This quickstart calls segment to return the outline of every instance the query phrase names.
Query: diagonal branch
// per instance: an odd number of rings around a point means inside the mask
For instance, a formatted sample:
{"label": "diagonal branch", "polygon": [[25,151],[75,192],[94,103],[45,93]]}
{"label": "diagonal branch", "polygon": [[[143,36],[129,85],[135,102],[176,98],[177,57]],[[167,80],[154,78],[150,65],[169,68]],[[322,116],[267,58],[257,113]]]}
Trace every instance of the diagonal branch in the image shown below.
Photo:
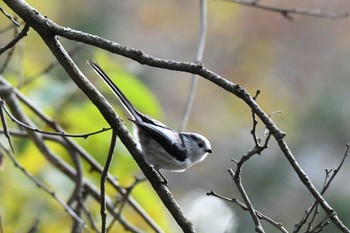
{"label": "diagonal branch", "polygon": [[29,28],[30,28],[28,23],[27,22],[21,32],[16,35],[11,41],[4,46],[5,47],[0,48],[0,55],[4,53],[7,50],[11,48],[16,45],[16,43],[22,39],[22,38],[26,36],[29,30]]}
{"label": "diagonal branch", "polygon": [[[324,185],[321,191],[321,195],[323,195],[328,189],[331,183],[342,167],[348,155],[350,148],[350,143],[346,144],[346,150],[339,165],[333,171],[332,169],[332,174],[329,178],[330,170],[329,172],[326,168],[326,176],[325,180]],[[318,212],[317,213],[318,204],[317,199],[305,212],[304,216],[302,218],[299,222],[295,224],[295,229],[292,231],[295,233],[300,231],[300,230],[307,221],[313,211],[314,211],[313,217],[310,221],[309,225],[312,223],[316,216]]]}
{"label": "diagonal branch", "polygon": [[239,173],[234,173],[232,169],[229,169],[228,171],[231,177],[239,191],[241,195],[254,222],[255,226],[255,231],[259,233],[263,233],[265,232],[261,224],[256,212],[241,182],[241,175],[240,177]]}
{"label": "diagonal branch", "polygon": [[13,154],[15,154],[14,148],[12,142],[9,132],[5,116],[4,115],[3,106],[2,108],[3,101],[4,100],[0,99],[0,114],[1,122],[3,126],[3,130],[5,137],[6,137],[10,147]]}
{"label": "diagonal branch", "polygon": [[[210,191],[205,194],[208,196],[213,196],[222,199],[222,200],[237,204],[240,207],[244,210],[247,211],[249,211],[247,205],[240,201],[235,198],[228,198],[217,193],[213,191]],[[258,218],[264,220],[269,223],[275,227],[283,233],[288,233],[288,232],[283,226],[281,223],[274,221],[274,220],[258,211],[255,210],[255,213]]]}
{"label": "diagonal branch", "polygon": [[1,12],[13,23],[16,27],[20,27],[20,24],[9,14],[1,7],[0,8],[0,12]]}
{"label": "diagonal branch", "polygon": [[84,226],[85,224],[83,220],[68,206],[65,202],[58,197],[56,193],[50,190],[40,181],[37,179],[31,174],[22,166],[19,163],[16,159],[11,153],[10,151],[9,151],[4,147],[0,144],[0,146],[1,150],[5,151],[7,155],[15,166],[16,167],[20,169],[29,179],[35,183],[35,185],[43,190],[55,199],[67,212],[75,221],[79,222],[80,225]]}

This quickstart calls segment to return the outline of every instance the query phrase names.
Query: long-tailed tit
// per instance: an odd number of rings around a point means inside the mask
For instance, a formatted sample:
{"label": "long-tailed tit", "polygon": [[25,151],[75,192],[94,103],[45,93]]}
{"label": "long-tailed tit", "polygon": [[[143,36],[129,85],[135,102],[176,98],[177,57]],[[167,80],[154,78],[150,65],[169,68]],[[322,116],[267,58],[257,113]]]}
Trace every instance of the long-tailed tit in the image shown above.
{"label": "long-tailed tit", "polygon": [[88,63],[94,70],[105,82],[113,92],[119,99],[125,108],[132,117],[131,121],[134,123],[136,130],[136,136],[140,147],[147,162],[153,166],[166,181],[165,177],[158,171],[161,169],[170,170],[176,172],[182,172],[196,163],[200,162],[205,159],[208,153],[212,153],[210,142],[203,136],[197,133],[181,132],[177,132],[160,122],[136,110],[126,97],[121,91],[95,62],[89,60]]}

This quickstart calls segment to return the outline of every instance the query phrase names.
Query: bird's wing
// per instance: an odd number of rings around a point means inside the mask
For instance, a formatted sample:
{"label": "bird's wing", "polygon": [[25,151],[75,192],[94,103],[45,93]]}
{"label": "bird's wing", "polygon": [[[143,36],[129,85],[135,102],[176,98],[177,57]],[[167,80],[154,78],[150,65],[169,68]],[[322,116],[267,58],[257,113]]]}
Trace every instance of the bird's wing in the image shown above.
{"label": "bird's wing", "polygon": [[141,129],[145,132],[150,135],[150,137],[157,141],[167,152],[177,160],[180,161],[185,161],[187,158],[186,150],[185,149],[180,138],[179,139],[178,133],[174,131],[167,127],[162,127],[158,125],[154,125],[153,123],[140,122],[130,119],[133,122]]}

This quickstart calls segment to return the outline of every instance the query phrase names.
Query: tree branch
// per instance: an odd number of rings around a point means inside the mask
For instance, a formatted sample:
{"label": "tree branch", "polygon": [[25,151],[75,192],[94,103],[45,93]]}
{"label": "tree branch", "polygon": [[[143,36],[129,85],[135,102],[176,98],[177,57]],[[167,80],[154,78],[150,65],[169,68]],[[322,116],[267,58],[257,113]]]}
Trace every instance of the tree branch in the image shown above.
{"label": "tree branch", "polygon": [[16,45],[18,41],[19,41],[24,37],[26,36],[29,30],[29,28],[30,28],[28,23],[27,22],[21,32],[16,35],[11,41],[4,46],[5,47],[0,48],[0,55],[4,53],[7,50],[11,48]]}
{"label": "tree branch", "polygon": [[[213,191],[210,191],[205,194],[208,196],[213,196],[229,202],[234,203],[246,211],[249,211],[247,205],[240,201],[235,198],[228,198],[224,196],[220,195]],[[264,220],[269,223],[275,227],[283,233],[288,233],[288,231],[284,228],[282,224],[277,222],[265,215],[260,212],[255,210],[255,214],[256,214],[258,218]]]}
{"label": "tree branch", "polygon": [[232,169],[229,169],[228,171],[231,177],[239,191],[243,199],[254,222],[255,226],[255,231],[259,233],[263,233],[265,232],[261,224],[254,208],[241,182],[241,178],[240,173],[241,169],[240,169],[236,168],[239,172],[234,173]]}
{"label": "tree branch", "polygon": [[48,194],[54,198],[67,212],[74,220],[78,221],[80,225],[84,226],[85,224],[83,220],[67,205],[64,201],[59,198],[55,192],[51,191],[41,182],[32,175],[23,167],[22,167],[11,153],[10,151],[9,151],[4,147],[0,144],[0,149],[4,151],[5,151],[9,158],[15,166],[16,167],[20,169],[31,181],[33,181],[35,185],[43,190]]}
{"label": "tree branch", "polygon": [[113,158],[114,150],[116,144],[117,136],[116,132],[113,129],[112,134],[111,141],[107,158],[104,168],[101,174],[100,182],[101,204],[100,212],[102,221],[101,222],[101,231],[102,233],[106,233],[107,227],[106,229],[107,224],[106,219],[107,221],[106,205],[106,201],[105,197],[106,193],[106,181],[109,171],[110,166]]}
{"label": "tree branch", "polygon": [[20,27],[20,24],[9,14],[1,7],[0,6],[0,11],[13,23],[16,27]]}
{"label": "tree branch", "polygon": [[319,17],[323,18],[336,19],[349,17],[349,12],[335,13],[322,12],[321,10],[317,9],[308,9],[298,8],[286,7],[288,8],[283,7],[279,7],[267,4],[263,4],[260,0],[252,0],[248,1],[244,0],[222,0],[225,1],[235,3],[255,8],[269,11],[279,13],[284,17],[289,20],[293,20],[292,14],[302,15],[307,16]]}

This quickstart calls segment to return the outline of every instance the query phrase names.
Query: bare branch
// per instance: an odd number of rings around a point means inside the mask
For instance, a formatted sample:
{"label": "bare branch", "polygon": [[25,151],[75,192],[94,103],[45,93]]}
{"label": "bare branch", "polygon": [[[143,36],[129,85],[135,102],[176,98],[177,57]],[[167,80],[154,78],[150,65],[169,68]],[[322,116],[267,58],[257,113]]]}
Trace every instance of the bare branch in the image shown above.
{"label": "bare branch", "polygon": [[13,23],[16,27],[20,27],[20,24],[9,14],[1,7],[0,6],[0,11]]}
{"label": "bare branch", "polygon": [[[83,171],[81,161],[78,152],[72,148],[72,147],[69,143],[66,148],[69,153],[70,156],[76,171],[76,175],[74,180],[75,184],[74,190],[73,191],[68,201],[67,200],[67,204],[71,206],[74,201],[78,202],[77,203],[77,209],[78,209],[77,213],[81,212],[79,208],[80,206],[79,204],[82,196],[83,188]],[[79,224],[74,224],[78,227],[80,227]]]}
{"label": "bare branch", "polygon": [[229,169],[228,171],[231,177],[239,191],[242,197],[255,224],[255,231],[261,233],[265,232],[261,224],[254,208],[241,182],[240,172],[235,174],[232,169]]}
{"label": "bare branch", "polygon": [[[7,139],[10,147],[13,154],[15,154],[13,146],[10,135],[9,133],[7,124],[6,119],[4,115],[3,109],[1,105],[0,110],[0,116],[4,131],[3,131],[5,136]],[[3,100],[0,100],[1,103],[3,103]]]}
{"label": "bare branch", "polygon": [[94,132],[83,134],[68,134],[64,132],[49,132],[43,131],[39,129],[32,127],[18,120],[9,112],[5,106],[5,102],[2,100],[0,100],[1,109],[4,109],[6,113],[11,119],[12,121],[25,128],[34,132],[37,132],[42,134],[58,136],[69,137],[80,137],[85,139],[89,137],[90,136],[95,135],[109,130],[112,128],[104,128],[100,130]]}
{"label": "bare branch", "polygon": [[222,0],[224,1],[231,2],[260,9],[269,11],[279,13],[284,17],[289,20],[293,20],[292,14],[302,15],[307,16],[318,17],[332,19],[346,18],[349,17],[349,12],[335,13],[322,12],[321,10],[317,9],[308,9],[298,8],[286,7],[288,8],[281,7],[277,7],[272,5],[260,3],[262,2],[261,1],[252,0],[254,1],[239,0]]}
{"label": "bare branch", "polygon": [[333,171],[332,174],[328,180],[325,184],[321,192],[321,194],[324,194],[327,190],[329,187],[329,186],[342,167],[344,163],[346,158],[347,158],[350,148],[350,143],[349,143],[347,144],[346,145],[346,150],[342,159],[340,163],[337,168],[332,170]]}
{"label": "bare branch", "polygon": [[[254,142],[256,147],[259,147],[260,145],[261,140],[257,138],[256,133],[256,127],[258,123],[258,121],[256,119],[254,111],[252,109],[251,113],[252,111],[253,126],[251,131],[250,131],[253,137]],[[258,90],[257,89],[256,94],[253,98],[255,102],[257,98],[260,93],[260,90]]]}
{"label": "bare branch", "polygon": [[11,41],[4,46],[5,47],[0,48],[0,55],[4,53],[7,50],[11,48],[16,45],[18,41],[19,41],[26,36],[29,30],[29,28],[30,28],[28,23],[27,22],[21,32],[16,35]]}
{"label": "bare branch", "polygon": [[[119,210],[118,212],[119,216],[121,215],[124,209],[124,208],[128,202],[128,201],[133,190],[139,183],[145,180],[145,178],[140,178],[136,177],[134,181],[130,186],[125,188],[126,189],[126,193],[122,195],[121,194],[121,199],[118,204],[119,204],[118,208]],[[107,232],[110,232],[114,224],[119,218],[120,217],[114,217],[114,218],[109,225],[107,229]]]}
{"label": "bare branch", "polygon": [[[206,193],[206,195],[211,196],[213,196],[221,199],[235,204],[242,208],[243,210],[248,211],[249,211],[247,205],[240,201],[236,198],[228,198],[217,193],[213,191],[210,191]],[[255,214],[259,217],[257,218],[264,220],[269,223],[275,227],[280,231],[284,233],[288,233],[288,232],[283,226],[281,223],[277,222],[265,215],[260,212],[255,210]]]}
{"label": "bare branch", "polygon": [[[321,195],[323,195],[327,190],[337,174],[342,167],[348,155],[350,148],[350,143],[346,144],[346,150],[342,158],[342,159],[337,168],[329,170],[326,169],[326,173],[325,182],[323,187],[321,191]],[[317,214],[319,213],[318,208],[319,204],[317,200],[315,200],[315,202],[306,210],[304,215],[301,220],[297,223],[295,225],[294,233],[299,232],[300,230],[303,226],[308,220],[312,213],[314,213],[311,220],[309,222],[309,227],[308,227],[310,230],[311,225],[315,219]],[[331,177],[330,173],[332,173]],[[328,215],[327,218],[329,217]]]}
{"label": "bare branch", "polygon": [[[14,54],[15,48],[16,47],[12,46],[9,48],[9,52],[7,53],[1,68],[0,69],[0,74],[4,72],[4,71],[8,65],[10,61]],[[19,29],[19,28],[14,26],[13,28],[12,26],[14,32],[14,36],[15,38],[20,34]]]}
{"label": "bare branch", "polygon": [[324,228],[330,224],[330,222],[328,220],[328,216],[325,216],[321,222],[320,220],[320,223],[316,225],[313,229],[311,228],[308,229],[308,232],[312,233],[315,232],[315,233],[323,231]]}
{"label": "bare branch", "polygon": [[[86,204],[82,201],[79,203],[83,211],[87,217],[90,224],[92,228],[95,232],[100,233],[100,230],[99,230],[97,225],[94,220],[92,215],[89,211],[85,205]],[[87,196],[86,194],[85,196]]]}
{"label": "bare branch", "polygon": [[36,186],[40,188],[48,194],[58,202],[67,212],[71,217],[77,221],[82,225],[85,225],[84,221],[78,216],[76,214],[68,205],[57,196],[55,192],[51,191],[41,182],[28,172],[25,168],[21,166],[15,158],[4,146],[0,144],[0,147],[6,154],[16,167],[20,169],[31,181],[35,183]]}
{"label": "bare branch", "polygon": [[106,201],[105,197],[106,193],[106,181],[109,171],[110,166],[113,158],[114,150],[116,144],[117,136],[116,132],[113,129],[112,134],[111,141],[107,158],[104,168],[101,175],[100,182],[101,203],[100,212],[102,221],[101,222],[101,231],[102,233],[106,233],[107,232],[106,225],[106,219],[107,215],[106,210]]}

